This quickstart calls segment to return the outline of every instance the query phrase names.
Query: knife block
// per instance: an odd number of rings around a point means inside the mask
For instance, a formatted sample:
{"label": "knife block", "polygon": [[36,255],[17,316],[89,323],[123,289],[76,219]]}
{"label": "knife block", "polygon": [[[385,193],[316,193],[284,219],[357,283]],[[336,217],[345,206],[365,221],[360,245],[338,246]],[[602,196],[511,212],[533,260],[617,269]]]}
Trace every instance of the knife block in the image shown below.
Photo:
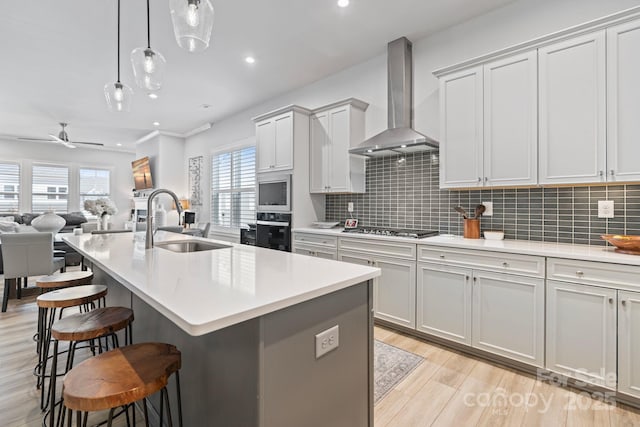
{"label": "knife block", "polygon": [[471,239],[480,239],[480,219],[464,219],[464,230],[463,237]]}

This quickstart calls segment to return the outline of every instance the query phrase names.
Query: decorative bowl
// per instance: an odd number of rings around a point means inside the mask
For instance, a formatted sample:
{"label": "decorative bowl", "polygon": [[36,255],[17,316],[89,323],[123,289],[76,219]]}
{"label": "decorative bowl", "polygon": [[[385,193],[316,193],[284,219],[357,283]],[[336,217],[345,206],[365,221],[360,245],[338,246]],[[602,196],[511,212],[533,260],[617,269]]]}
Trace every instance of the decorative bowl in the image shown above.
{"label": "decorative bowl", "polygon": [[503,231],[489,230],[485,230],[483,233],[485,239],[488,240],[503,240],[504,238],[504,233]]}
{"label": "decorative bowl", "polygon": [[627,254],[640,255],[640,236],[630,235],[617,235],[607,234],[600,237],[616,247],[615,251],[618,252]]}

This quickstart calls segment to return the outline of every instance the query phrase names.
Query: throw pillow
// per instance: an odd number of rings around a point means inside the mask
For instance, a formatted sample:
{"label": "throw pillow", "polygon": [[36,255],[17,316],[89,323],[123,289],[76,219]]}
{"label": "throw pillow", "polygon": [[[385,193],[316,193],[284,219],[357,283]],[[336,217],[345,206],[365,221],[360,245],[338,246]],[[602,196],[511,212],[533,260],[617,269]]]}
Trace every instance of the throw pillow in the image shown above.
{"label": "throw pillow", "polygon": [[19,224],[15,222],[11,221],[12,222],[6,221],[0,221],[0,232],[6,233],[11,232],[11,233],[16,232],[17,228]]}

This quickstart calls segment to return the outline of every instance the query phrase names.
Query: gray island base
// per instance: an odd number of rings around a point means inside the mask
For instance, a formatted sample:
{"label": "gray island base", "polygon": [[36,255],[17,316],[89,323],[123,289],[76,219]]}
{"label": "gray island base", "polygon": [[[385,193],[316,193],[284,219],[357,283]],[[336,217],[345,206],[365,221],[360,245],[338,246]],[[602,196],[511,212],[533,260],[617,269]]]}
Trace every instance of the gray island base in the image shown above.
{"label": "gray island base", "polygon": [[[373,426],[373,329],[371,280],[200,336],[190,336],[162,314],[143,301],[98,266],[94,265],[95,282],[109,285],[108,304],[129,306],[134,310],[133,337],[135,342],[159,341],[175,344],[182,353],[181,384],[184,426],[293,427],[341,427]],[[339,347],[316,359],[315,335],[339,324]],[[169,389],[174,418],[177,419],[174,382],[171,378]],[[150,403],[157,415],[159,404],[157,398]]]}

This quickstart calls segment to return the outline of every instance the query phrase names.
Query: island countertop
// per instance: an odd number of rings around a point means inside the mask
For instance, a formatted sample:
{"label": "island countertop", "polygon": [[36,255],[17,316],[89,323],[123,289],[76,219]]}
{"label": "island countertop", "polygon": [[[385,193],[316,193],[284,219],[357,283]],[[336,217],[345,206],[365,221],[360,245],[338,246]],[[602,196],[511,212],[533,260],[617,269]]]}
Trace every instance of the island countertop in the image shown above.
{"label": "island countertop", "polygon": [[[379,276],[380,269],[250,246],[217,241],[231,247],[200,252],[180,253],[157,247],[145,251],[144,233],[115,233],[117,234],[75,235],[64,236],[64,241],[190,335],[199,336],[266,314],[343,289]],[[209,240],[167,232],[157,231],[155,242],[189,240]]]}

